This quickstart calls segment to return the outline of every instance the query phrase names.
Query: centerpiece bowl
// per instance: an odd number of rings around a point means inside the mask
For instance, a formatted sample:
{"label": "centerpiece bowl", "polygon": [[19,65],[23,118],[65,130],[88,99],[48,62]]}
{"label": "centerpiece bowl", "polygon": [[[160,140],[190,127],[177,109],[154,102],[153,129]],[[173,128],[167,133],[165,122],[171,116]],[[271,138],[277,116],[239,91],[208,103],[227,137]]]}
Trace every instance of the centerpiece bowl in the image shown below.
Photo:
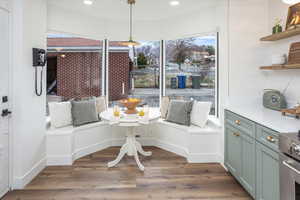
{"label": "centerpiece bowl", "polygon": [[123,106],[127,108],[128,109],[124,112],[127,114],[136,114],[139,112],[136,110],[136,106],[137,107],[140,102],[141,104],[141,99],[133,98],[127,98],[129,99],[124,99],[119,101]]}

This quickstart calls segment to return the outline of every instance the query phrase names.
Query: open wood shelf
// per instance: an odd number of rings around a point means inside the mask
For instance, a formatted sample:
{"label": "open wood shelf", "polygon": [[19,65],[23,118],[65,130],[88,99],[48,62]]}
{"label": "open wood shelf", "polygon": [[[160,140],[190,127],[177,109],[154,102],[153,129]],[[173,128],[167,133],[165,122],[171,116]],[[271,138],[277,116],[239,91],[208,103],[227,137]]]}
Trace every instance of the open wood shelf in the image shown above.
{"label": "open wood shelf", "polygon": [[284,32],[279,33],[267,36],[260,39],[262,41],[275,41],[287,38],[298,35],[300,35],[300,27],[293,29],[284,31]]}
{"label": "open wood shelf", "polygon": [[261,70],[283,70],[296,69],[300,69],[300,64],[288,64],[286,65],[280,65],[264,66],[260,67]]}

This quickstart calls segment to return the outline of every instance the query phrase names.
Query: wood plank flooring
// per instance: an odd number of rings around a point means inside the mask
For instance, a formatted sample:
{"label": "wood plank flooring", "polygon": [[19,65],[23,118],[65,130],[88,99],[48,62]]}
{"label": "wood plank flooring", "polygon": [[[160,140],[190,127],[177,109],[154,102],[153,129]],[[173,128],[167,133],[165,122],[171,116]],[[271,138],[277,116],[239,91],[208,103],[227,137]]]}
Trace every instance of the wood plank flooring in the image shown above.
{"label": "wood plank flooring", "polygon": [[233,177],[229,174],[218,164],[190,164],[186,162],[186,159],[177,155],[155,147],[147,147],[144,149],[153,151],[152,157],[145,157],[139,156],[145,167],[145,172],[139,171],[132,157],[125,157],[117,167],[109,169],[107,167],[107,162],[113,160],[119,151],[118,147],[113,147],[82,158],[76,161],[73,166],[68,166],[48,167],[44,170],[23,190],[19,190],[11,192],[4,197],[4,200],[99,200],[116,200],[120,199],[137,200],[150,199],[161,200],[165,199],[180,200],[193,200],[197,199],[202,200],[248,200],[252,199],[236,181]]}

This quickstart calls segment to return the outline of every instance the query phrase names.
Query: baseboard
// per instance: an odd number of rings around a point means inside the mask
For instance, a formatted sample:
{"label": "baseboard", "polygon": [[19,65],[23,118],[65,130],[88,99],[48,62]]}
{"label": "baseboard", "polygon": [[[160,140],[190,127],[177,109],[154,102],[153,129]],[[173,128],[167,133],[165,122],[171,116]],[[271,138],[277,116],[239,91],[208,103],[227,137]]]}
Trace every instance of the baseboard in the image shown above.
{"label": "baseboard", "polygon": [[47,166],[65,166],[72,165],[73,163],[73,159],[71,155],[67,155],[65,156],[48,156],[47,159]]}
{"label": "baseboard", "polygon": [[5,189],[4,191],[0,191],[0,199],[7,193],[9,192],[9,188]]}
{"label": "baseboard", "polygon": [[34,167],[23,176],[21,177],[15,177],[13,182],[12,189],[22,189],[36,177],[46,166],[47,162],[47,158],[45,157],[34,165]]}
{"label": "baseboard", "polygon": [[88,146],[80,149],[76,149],[72,156],[73,161],[74,161],[80,158],[85,156],[96,152],[99,151],[103,150],[110,147],[111,145],[111,140],[105,140],[105,141]]}
{"label": "baseboard", "polygon": [[171,152],[176,154],[187,158],[188,152],[186,148],[176,145],[164,142],[158,140],[154,140],[155,142],[154,146],[156,146],[167,151]]}
{"label": "baseboard", "polygon": [[220,155],[216,153],[217,154],[189,154],[187,158],[188,162],[191,163],[219,163],[221,158],[220,159]]}

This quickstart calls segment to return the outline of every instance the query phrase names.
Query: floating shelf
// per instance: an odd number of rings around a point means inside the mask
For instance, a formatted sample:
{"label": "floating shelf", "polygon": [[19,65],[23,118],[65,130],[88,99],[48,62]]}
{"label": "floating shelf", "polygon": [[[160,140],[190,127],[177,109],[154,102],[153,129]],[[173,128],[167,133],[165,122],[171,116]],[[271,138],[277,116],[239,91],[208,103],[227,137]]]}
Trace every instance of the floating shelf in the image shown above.
{"label": "floating shelf", "polygon": [[285,70],[296,69],[300,69],[300,64],[288,64],[286,65],[280,65],[264,66],[260,67],[261,70]]}
{"label": "floating shelf", "polygon": [[300,28],[294,28],[296,29],[287,30],[283,32],[267,36],[260,39],[262,41],[275,41],[287,38],[298,35],[300,35]]}

